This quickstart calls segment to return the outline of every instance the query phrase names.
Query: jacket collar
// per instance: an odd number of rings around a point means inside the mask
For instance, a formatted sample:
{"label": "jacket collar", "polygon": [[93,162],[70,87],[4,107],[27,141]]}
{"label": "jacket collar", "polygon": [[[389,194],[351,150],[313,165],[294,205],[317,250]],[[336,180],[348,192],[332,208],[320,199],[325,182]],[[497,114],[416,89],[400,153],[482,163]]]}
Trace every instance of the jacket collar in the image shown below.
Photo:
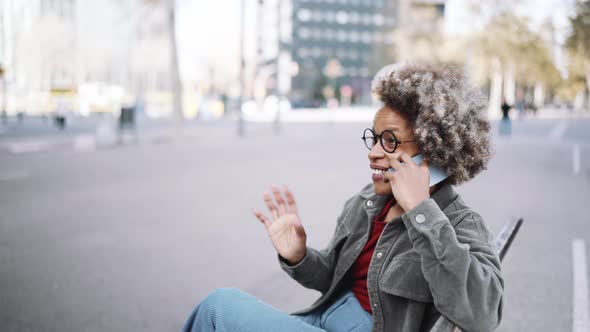
{"label": "jacket collar", "polygon": [[[443,212],[451,203],[457,199],[458,195],[455,190],[453,186],[445,181],[439,189],[430,196],[437,204]],[[374,188],[373,184],[369,184],[361,191],[360,195],[364,200],[373,202],[371,207],[380,211],[384,206],[388,200],[391,195],[378,195],[374,192]]]}

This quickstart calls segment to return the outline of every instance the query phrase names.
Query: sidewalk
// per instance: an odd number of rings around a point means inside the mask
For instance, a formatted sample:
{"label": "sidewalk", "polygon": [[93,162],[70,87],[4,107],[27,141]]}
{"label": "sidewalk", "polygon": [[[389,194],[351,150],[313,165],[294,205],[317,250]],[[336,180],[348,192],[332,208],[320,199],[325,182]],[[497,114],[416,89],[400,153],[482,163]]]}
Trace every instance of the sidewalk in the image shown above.
{"label": "sidewalk", "polygon": [[[220,120],[206,121],[187,120],[177,129],[169,119],[155,120],[151,119],[138,124],[136,129],[126,130],[121,134],[118,130],[117,121],[98,121],[92,126],[85,124],[84,130],[71,129],[57,135],[39,135],[35,133],[13,136],[3,136],[0,131],[0,153],[22,154],[54,150],[84,152],[94,151],[98,149],[125,146],[152,144],[191,140],[198,137],[207,137],[217,130],[237,131],[238,114],[231,114]],[[296,109],[281,112],[278,118],[276,112],[266,112],[244,113],[247,134],[251,131],[270,126],[278,120],[281,124],[323,123],[327,124],[338,123],[371,123],[377,108],[368,106],[331,109]],[[590,111],[573,111],[562,109],[543,109],[538,111],[536,116],[527,113],[522,121],[532,120],[555,119],[590,118]],[[500,118],[492,117],[491,121],[496,121]],[[513,120],[518,121],[517,117],[513,115]]]}
{"label": "sidewalk", "polygon": [[[317,122],[339,123],[354,122],[364,122],[368,123],[372,122],[374,115],[378,109],[378,106],[364,106],[360,107],[352,107],[332,109],[325,108],[309,109],[294,109],[280,112],[279,119],[280,122],[306,122],[310,123]],[[590,110],[578,110],[580,111],[550,108],[540,109],[534,117],[531,113],[526,113],[524,119],[545,119],[568,118],[590,118]],[[277,118],[276,112],[251,112],[243,114],[246,122],[274,122]],[[501,111],[496,112],[490,112],[489,120],[498,120],[501,116]],[[514,111],[511,116],[516,119],[517,115]],[[232,116],[237,119],[237,115]]]}

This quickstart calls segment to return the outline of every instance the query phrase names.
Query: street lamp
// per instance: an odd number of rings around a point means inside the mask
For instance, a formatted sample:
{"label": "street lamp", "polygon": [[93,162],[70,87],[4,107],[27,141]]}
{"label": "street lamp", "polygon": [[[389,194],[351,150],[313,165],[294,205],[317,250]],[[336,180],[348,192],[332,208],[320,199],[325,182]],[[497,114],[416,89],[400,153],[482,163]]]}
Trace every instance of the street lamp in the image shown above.
{"label": "street lamp", "polygon": [[240,90],[238,106],[239,117],[238,122],[238,136],[242,138],[245,134],[245,129],[244,116],[242,110],[242,105],[244,101],[245,91],[245,58],[244,49],[245,37],[244,33],[245,27],[245,0],[240,0],[240,11],[241,15],[240,22],[240,57],[239,80]]}

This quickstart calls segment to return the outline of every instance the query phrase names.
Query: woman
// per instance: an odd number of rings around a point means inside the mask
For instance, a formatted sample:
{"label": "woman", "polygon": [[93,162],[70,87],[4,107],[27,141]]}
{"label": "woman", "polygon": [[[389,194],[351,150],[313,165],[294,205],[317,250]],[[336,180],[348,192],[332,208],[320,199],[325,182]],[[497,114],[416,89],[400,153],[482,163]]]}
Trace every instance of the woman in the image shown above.
{"label": "woman", "polygon": [[486,105],[482,96],[467,86],[465,78],[453,69],[414,65],[402,65],[383,68],[373,82],[373,91],[384,105],[375,115],[372,128],[365,130],[363,139],[369,151],[368,158],[373,182],[347,201],[337,223],[333,238],[326,249],[319,251],[306,246],[306,233],[298,217],[295,199],[289,190],[275,188],[263,196],[270,215],[254,210],[254,214],[264,226],[277,252],[281,266],[288,274],[305,287],[320,291],[322,295],[309,309],[290,315],[279,311],[236,289],[219,289],[207,297],[194,311],[185,325],[184,331],[429,331],[440,313],[466,331],[492,331],[499,324],[501,317],[503,283],[498,256],[492,243],[492,237],[480,215],[468,207],[454,190],[452,186],[465,182],[484,170],[491,156],[488,134],[490,127],[485,115]]}

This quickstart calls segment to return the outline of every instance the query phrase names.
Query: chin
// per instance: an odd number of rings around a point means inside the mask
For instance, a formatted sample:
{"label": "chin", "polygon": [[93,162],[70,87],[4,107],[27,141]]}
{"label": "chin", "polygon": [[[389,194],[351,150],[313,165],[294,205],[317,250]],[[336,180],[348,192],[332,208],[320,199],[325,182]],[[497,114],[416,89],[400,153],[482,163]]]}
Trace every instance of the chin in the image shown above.
{"label": "chin", "polygon": [[380,182],[382,183],[374,183],[374,192],[379,195],[388,195],[392,194],[391,186],[387,183]]}

